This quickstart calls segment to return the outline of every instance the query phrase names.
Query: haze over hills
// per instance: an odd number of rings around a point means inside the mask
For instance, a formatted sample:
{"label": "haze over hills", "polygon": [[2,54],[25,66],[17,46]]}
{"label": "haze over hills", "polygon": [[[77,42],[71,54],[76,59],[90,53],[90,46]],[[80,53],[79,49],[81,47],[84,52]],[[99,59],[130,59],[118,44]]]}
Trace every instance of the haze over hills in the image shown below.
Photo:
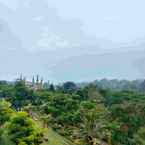
{"label": "haze over hills", "polygon": [[111,79],[115,78],[124,79],[137,79],[144,78],[144,71],[145,73],[144,66],[144,60],[142,60],[145,56],[144,50],[129,50],[131,51],[123,52],[119,52],[100,54],[102,55],[89,54],[78,56],[71,57],[60,62],[55,66],[51,68],[55,74],[56,78],[60,79],[61,77],[62,81],[65,73],[65,79],[68,80],[70,79],[75,81],[76,77],[78,81],[82,76],[86,81],[89,80],[93,80],[94,78],[98,79],[107,77]]}
{"label": "haze over hills", "polygon": [[0,0],[0,145],[145,145],[145,26],[145,21],[144,17],[145,11],[145,0],[108,0],[110,1],[102,0],[13,0]]}

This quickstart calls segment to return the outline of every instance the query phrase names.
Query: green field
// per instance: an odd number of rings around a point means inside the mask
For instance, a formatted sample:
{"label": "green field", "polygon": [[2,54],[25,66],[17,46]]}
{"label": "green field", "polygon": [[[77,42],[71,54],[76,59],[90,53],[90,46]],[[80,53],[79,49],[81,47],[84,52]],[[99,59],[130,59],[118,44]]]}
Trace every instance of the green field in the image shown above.
{"label": "green field", "polygon": [[[60,135],[56,132],[50,127],[43,129],[45,130],[44,137],[46,139],[48,139],[48,141],[46,141],[41,145],[75,145],[73,143],[64,137]],[[40,116],[36,113],[34,113],[36,118],[37,118],[37,125],[39,125],[42,129],[43,127],[42,122],[40,120],[38,116]]]}
{"label": "green field", "polygon": [[42,145],[75,145],[63,137],[61,136],[50,128],[49,127],[46,131],[45,136],[45,138],[48,138],[48,142],[43,143]]}

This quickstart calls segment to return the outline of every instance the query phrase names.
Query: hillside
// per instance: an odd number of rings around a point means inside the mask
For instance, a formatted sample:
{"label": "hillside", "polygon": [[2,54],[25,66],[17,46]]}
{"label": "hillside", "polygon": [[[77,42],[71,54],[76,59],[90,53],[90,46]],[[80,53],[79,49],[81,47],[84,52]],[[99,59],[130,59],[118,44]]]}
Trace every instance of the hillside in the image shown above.
{"label": "hillside", "polygon": [[52,84],[46,88],[44,88],[42,83],[38,81],[34,82],[31,87],[23,80],[19,79],[13,84],[8,84],[2,81],[0,84],[0,145],[75,145],[100,145],[104,144],[111,145],[145,145],[145,95],[144,91],[130,90],[124,90],[118,91],[105,89],[98,87],[92,83],[80,89],[74,82],[66,82],[60,86],[56,86]]}
{"label": "hillside", "polygon": [[69,141],[63,137],[61,136],[50,128],[48,128],[48,130],[46,132],[45,137],[48,138],[48,142],[45,142],[41,145],[75,145],[73,144]]}
{"label": "hillside", "polygon": [[68,140],[64,137],[60,135],[56,132],[50,127],[46,127],[45,130],[43,126],[43,124],[38,117],[38,116],[37,114],[37,119],[35,121],[40,127],[40,128],[44,129],[45,131],[44,136],[44,138],[48,140],[49,141],[45,141],[41,144],[44,145],[75,145],[73,143]]}

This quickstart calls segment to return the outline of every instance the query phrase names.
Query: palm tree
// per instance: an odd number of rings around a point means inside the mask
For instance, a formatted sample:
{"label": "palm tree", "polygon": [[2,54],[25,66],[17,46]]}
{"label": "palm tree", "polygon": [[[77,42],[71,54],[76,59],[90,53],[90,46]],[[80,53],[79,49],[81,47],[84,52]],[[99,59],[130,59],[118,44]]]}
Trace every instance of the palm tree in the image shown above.
{"label": "palm tree", "polygon": [[97,105],[96,108],[94,108],[90,110],[86,109],[82,109],[81,112],[82,123],[81,124],[81,135],[85,143],[87,143],[87,145],[111,145],[111,135],[109,131],[107,129],[107,122],[105,118],[106,118],[107,111],[106,110],[102,105]]}

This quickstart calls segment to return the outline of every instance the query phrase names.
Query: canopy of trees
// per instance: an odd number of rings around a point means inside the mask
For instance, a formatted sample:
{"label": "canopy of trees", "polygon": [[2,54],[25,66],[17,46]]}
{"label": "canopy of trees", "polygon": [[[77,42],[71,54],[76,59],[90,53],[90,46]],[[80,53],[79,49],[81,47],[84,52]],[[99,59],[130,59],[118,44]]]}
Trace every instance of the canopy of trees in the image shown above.
{"label": "canopy of trees", "polygon": [[83,87],[79,87],[75,83],[71,82],[67,82],[60,86],[51,85],[50,89],[42,88],[35,90],[26,85],[25,81],[18,81],[13,84],[7,84],[6,82],[0,83],[0,99],[1,97],[0,106],[0,145],[37,145],[42,144],[44,140],[43,136],[44,132],[39,128],[37,118],[43,124],[44,128],[51,127],[57,132],[70,140],[77,145],[100,145],[104,144],[109,145],[145,145],[145,96],[144,91],[137,91],[136,89],[132,90],[128,89],[119,91],[118,90],[106,89],[100,87],[95,84],[89,84]]}

